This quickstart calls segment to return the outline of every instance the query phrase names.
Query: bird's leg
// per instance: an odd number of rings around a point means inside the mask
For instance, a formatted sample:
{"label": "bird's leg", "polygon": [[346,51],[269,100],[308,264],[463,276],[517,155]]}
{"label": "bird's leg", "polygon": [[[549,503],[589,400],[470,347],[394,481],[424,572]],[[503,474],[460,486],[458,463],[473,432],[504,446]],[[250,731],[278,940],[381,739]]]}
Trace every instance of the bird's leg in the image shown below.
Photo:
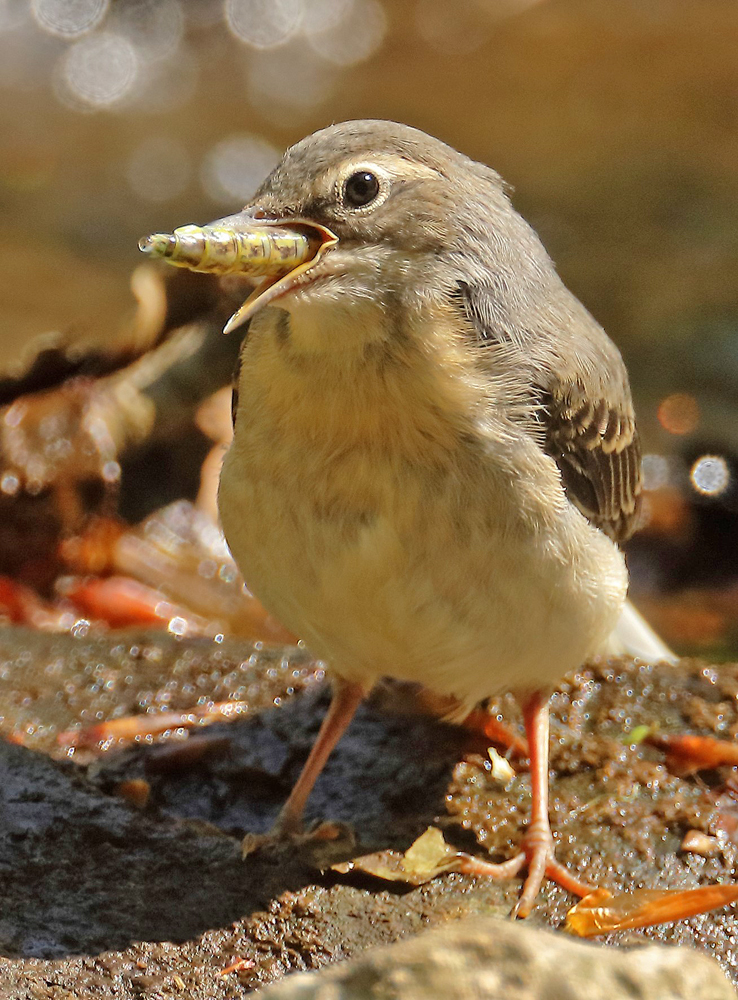
{"label": "bird's leg", "polygon": [[329,756],[349,725],[364,694],[364,690],[360,685],[340,680],[335,682],[331,704],[322,724],[317,738],[297,781],[279,814],[272,833],[279,835],[289,835],[297,832],[301,829],[303,813],[310,794],[318,777],[322,771]]}
{"label": "bird's leg", "polygon": [[548,697],[542,692],[536,691],[523,702],[523,712],[529,748],[532,806],[530,823],[523,839],[520,852],[502,864],[490,864],[475,858],[473,867],[465,868],[468,872],[501,880],[515,876],[527,863],[528,871],[520,898],[512,912],[513,917],[526,917],[531,911],[544,879],[548,877],[575,895],[584,896],[593,891],[593,887],[577,879],[555,859],[554,844],[548,814],[548,790],[549,730]]}
{"label": "bird's leg", "polygon": [[530,824],[523,840],[523,851],[528,863],[528,872],[521,895],[513,911],[514,917],[525,917],[530,913],[545,877],[548,877],[567,890],[579,896],[586,896],[594,887],[576,879],[555,857],[554,844],[548,813],[549,795],[549,716],[547,695],[537,690],[523,703],[523,713],[529,749],[532,807]]}

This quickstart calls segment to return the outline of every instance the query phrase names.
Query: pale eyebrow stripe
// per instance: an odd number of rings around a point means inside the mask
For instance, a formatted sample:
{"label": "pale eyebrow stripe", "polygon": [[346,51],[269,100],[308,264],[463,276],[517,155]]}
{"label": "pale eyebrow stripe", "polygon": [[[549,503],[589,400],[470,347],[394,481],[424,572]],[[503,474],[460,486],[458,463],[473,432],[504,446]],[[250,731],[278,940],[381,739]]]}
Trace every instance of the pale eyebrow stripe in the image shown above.
{"label": "pale eyebrow stripe", "polygon": [[441,171],[428,165],[407,160],[400,158],[404,166],[405,173],[420,177],[440,177],[445,176]]}
{"label": "pale eyebrow stripe", "polygon": [[428,165],[411,160],[399,155],[388,153],[379,153],[374,155],[370,154],[361,158],[356,158],[346,170],[353,169],[359,169],[363,166],[369,167],[373,163],[380,167],[390,170],[394,167],[394,172],[401,173],[406,176],[410,175],[416,177],[441,177],[445,175],[440,171]]}

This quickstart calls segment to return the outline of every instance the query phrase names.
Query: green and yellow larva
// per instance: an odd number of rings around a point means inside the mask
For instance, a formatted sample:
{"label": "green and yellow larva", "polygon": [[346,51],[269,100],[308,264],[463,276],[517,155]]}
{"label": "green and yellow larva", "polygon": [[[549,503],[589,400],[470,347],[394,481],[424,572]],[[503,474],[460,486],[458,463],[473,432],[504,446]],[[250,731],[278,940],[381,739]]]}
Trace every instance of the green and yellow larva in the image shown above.
{"label": "green and yellow larva", "polygon": [[155,233],[139,241],[140,250],[150,256],[190,270],[209,273],[217,276],[238,275],[259,280],[255,289],[223,328],[227,334],[249,320],[257,310],[305,281],[306,274],[320,261],[325,252],[336,246],[338,238],[331,230],[315,222],[292,218],[288,222],[266,223],[245,211],[203,227],[188,225],[177,229],[171,234]]}
{"label": "green and yellow larva", "polygon": [[200,227],[193,224],[178,228],[171,234],[155,233],[139,241],[139,248],[148,255],[188,269],[222,276],[236,274],[257,277],[269,277],[288,273],[300,265],[310,261],[316,256],[316,240],[306,231],[277,226],[251,227],[245,232],[219,225]]}

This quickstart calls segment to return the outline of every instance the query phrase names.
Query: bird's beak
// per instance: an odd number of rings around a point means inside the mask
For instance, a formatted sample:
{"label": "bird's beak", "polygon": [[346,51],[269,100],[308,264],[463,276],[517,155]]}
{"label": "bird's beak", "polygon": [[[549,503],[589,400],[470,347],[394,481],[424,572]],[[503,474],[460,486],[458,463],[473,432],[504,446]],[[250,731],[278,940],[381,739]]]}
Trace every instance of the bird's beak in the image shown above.
{"label": "bird's beak", "polygon": [[298,285],[307,283],[313,278],[308,273],[328,250],[337,244],[339,238],[324,226],[302,218],[273,219],[261,217],[258,210],[251,209],[215,221],[204,227],[184,226],[170,234],[154,234],[141,240],[138,247],[148,255],[166,260],[174,265],[218,275],[236,275],[260,279],[256,288],[224,327],[224,332],[229,333],[248,320],[261,308]]}
{"label": "bird's beak", "polygon": [[[231,228],[234,232],[249,234],[263,232],[266,227],[274,236],[272,243],[274,269],[272,273],[265,275],[257,287],[225,325],[223,332],[229,333],[248,321],[260,309],[300,284],[306,284],[311,280],[308,273],[329,249],[338,243],[338,237],[326,227],[311,221],[299,218],[271,220],[260,218],[251,212],[242,212],[217,221],[211,225]],[[304,237],[297,252],[284,252],[280,244],[280,235],[286,231]]]}

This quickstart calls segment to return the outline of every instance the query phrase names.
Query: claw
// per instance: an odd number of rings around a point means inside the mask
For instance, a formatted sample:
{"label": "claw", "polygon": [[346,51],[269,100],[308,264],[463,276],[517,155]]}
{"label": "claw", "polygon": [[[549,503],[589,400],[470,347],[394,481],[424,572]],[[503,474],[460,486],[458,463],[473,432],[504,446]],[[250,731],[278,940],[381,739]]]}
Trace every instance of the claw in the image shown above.
{"label": "claw", "polygon": [[595,888],[577,879],[556,860],[554,839],[551,832],[548,814],[548,759],[549,725],[547,700],[541,692],[536,692],[524,702],[523,711],[530,753],[530,762],[532,809],[531,823],[523,839],[521,852],[512,859],[500,865],[488,867],[497,871],[487,871],[494,878],[505,878],[518,873],[527,863],[528,871],[520,897],[512,912],[514,918],[526,918],[531,911],[545,878],[549,878],[567,890],[581,897],[588,895]]}
{"label": "claw", "polygon": [[528,865],[528,871],[521,894],[511,914],[512,918],[525,918],[530,914],[545,878],[549,878],[564,889],[582,898],[596,891],[594,887],[576,878],[555,858],[553,836],[548,832],[529,831],[523,841],[522,850],[507,861],[500,863],[492,863],[468,856],[464,857],[463,863],[458,862],[454,870],[502,881],[512,879]]}
{"label": "claw", "polygon": [[582,898],[592,893],[596,888],[579,880],[574,876],[555,858],[553,838],[549,835],[545,841],[525,842],[523,856],[528,864],[528,873],[524,883],[523,890],[511,914],[513,918],[526,918],[533,908],[544,879],[548,878],[568,891]]}

